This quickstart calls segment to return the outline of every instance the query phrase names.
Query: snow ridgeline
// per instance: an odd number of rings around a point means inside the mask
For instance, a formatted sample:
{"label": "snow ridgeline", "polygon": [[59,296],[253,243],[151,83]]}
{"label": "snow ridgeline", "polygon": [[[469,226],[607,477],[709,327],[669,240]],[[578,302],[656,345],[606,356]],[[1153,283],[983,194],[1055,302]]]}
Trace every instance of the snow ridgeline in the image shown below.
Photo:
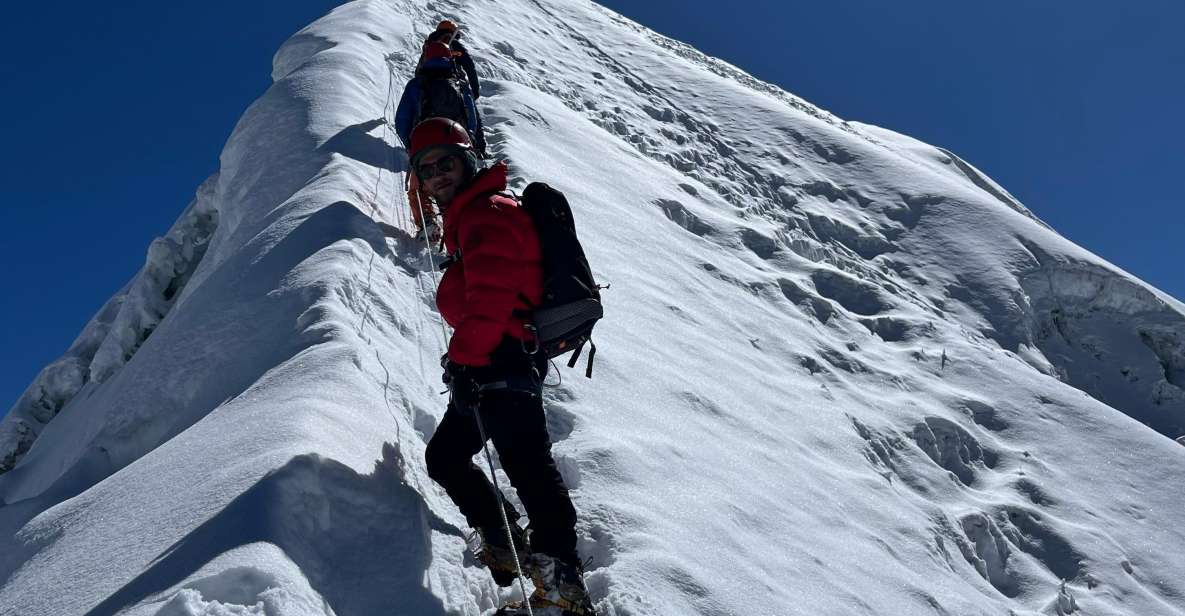
{"label": "snow ridgeline", "polygon": [[42,428],[78,396],[100,385],[126,364],[183,295],[186,284],[200,262],[218,225],[218,213],[213,200],[213,188],[217,181],[216,173],[200,186],[194,199],[164,237],[155,239],[149,246],[145,265],[124,288],[104,305],[62,357],[45,367],[23,393],[0,425],[0,475],[14,468],[32,445]]}
{"label": "snow ridgeline", "polygon": [[364,0],[343,5],[290,39],[275,55],[272,86],[244,115],[227,144],[212,199],[219,223],[179,299],[130,361],[59,412],[13,470],[0,477],[0,604],[22,615],[136,616],[486,614],[508,596],[463,554],[464,520],[423,470],[423,453],[443,410],[437,362],[442,346],[427,255],[410,233],[401,191],[407,159],[388,128],[392,108],[426,31],[442,17],[460,21],[486,81],[481,102],[492,152],[510,162],[515,186],[542,179],[568,194],[597,277],[610,283],[595,381],[566,375],[546,396],[555,454],[580,512],[580,551],[591,558],[589,587],[605,616],[693,614],[1185,615],[1185,502],[1174,486],[1185,469],[1185,451],[1169,439],[1180,416],[1182,306],[1057,235],[985,175],[949,152],[886,130],[841,119],[586,1]]}

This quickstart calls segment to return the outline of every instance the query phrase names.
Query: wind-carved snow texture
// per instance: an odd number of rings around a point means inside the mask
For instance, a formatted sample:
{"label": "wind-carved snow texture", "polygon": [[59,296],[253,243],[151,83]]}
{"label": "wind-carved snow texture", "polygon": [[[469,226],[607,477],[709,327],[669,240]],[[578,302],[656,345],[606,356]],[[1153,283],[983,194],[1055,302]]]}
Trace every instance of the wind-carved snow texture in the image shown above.
{"label": "wind-carved snow texture", "polygon": [[550,375],[546,398],[555,456],[580,514],[578,534],[591,594],[605,616],[692,614],[1185,615],[1185,499],[1175,487],[1185,470],[1185,410],[1185,307],[1058,236],[1004,189],[957,155],[880,128],[843,120],[738,69],[583,0],[364,0],[343,5],[291,38],[274,56],[271,88],[244,113],[222,154],[220,169],[167,238],[154,244],[145,270],[104,308],[63,359],[47,368],[0,426],[6,471],[0,479],[0,604],[26,616],[487,614],[514,594],[498,587],[464,550],[465,521],[422,466],[424,449],[443,413],[438,363],[445,340],[434,305],[433,259],[413,235],[403,192],[407,159],[391,130],[395,104],[430,28],[442,18],[458,20],[484,79],[481,104],[492,154],[510,163],[512,189],[540,179],[566,192],[606,302],[595,379]]}

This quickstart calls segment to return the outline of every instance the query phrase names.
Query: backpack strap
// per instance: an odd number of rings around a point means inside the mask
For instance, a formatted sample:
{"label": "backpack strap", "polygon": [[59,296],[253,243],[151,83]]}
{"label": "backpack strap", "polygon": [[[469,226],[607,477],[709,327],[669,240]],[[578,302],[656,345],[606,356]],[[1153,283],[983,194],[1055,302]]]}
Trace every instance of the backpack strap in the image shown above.
{"label": "backpack strap", "polygon": [[[587,341],[590,349],[586,365],[586,378],[592,378],[593,364],[596,352],[596,345],[592,342],[591,335]],[[571,368],[575,367],[578,361],[585,343],[581,343],[573,352],[567,365]]]}
{"label": "backpack strap", "polygon": [[586,367],[586,378],[592,379],[593,364],[596,352],[596,348],[595,343],[593,343],[590,336],[589,340],[590,350]]}

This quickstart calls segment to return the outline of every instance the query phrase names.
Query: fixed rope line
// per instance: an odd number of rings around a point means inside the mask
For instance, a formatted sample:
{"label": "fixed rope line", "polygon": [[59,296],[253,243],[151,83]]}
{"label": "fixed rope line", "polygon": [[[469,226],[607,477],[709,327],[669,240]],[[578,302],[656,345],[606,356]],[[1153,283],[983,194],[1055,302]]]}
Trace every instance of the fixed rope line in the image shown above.
{"label": "fixed rope line", "polygon": [[[432,244],[428,231],[428,220],[425,216],[421,196],[417,190],[414,204],[418,211],[425,242],[428,249],[428,256],[434,288],[439,286],[439,272],[437,271],[435,259],[433,255]],[[394,53],[385,57],[389,71],[389,79],[387,103],[384,109],[384,119],[387,119],[387,111],[392,105],[394,98]],[[448,339],[447,325],[441,315],[440,323],[442,335],[442,346],[447,349]],[[409,168],[404,174],[415,173],[410,168],[410,161]],[[405,219],[400,215],[400,224],[403,225]],[[391,121],[386,121],[386,126],[390,129]],[[412,204],[408,202],[409,208]],[[409,184],[405,181],[405,186]],[[409,193],[408,198],[412,198]]]}
{"label": "fixed rope line", "polygon": [[[395,54],[391,53],[384,58],[388,68],[388,88],[386,100],[383,110],[384,130],[384,141],[392,130],[393,120],[390,115],[394,106],[395,86]],[[425,244],[428,248],[428,258],[430,266],[432,282],[434,287],[438,286],[440,277],[432,250],[432,243],[427,231],[427,224],[421,199],[417,193],[415,206],[419,212],[422,227],[424,234]],[[409,211],[412,204],[408,203],[409,208],[400,208],[397,203],[399,190],[396,182],[394,189],[393,207],[396,211],[393,221],[398,223],[401,228],[406,228],[405,210]],[[442,348],[447,349],[448,337],[447,325],[441,314],[440,327],[442,335]],[[376,204],[382,175],[382,169],[380,169],[376,185],[375,196]],[[395,179],[394,158],[392,155],[391,170]],[[405,174],[414,172],[408,169]]]}
{"label": "fixed rope line", "polygon": [[[385,63],[388,69],[388,84],[386,100],[382,111],[383,135],[382,140],[384,144],[388,142],[392,131],[392,123],[391,112],[394,102],[394,66],[391,56],[385,56]],[[379,167],[372,199],[372,208],[381,215],[381,208],[378,206],[384,167]],[[395,157],[394,148],[387,152],[385,168],[390,170],[395,179]],[[397,208],[391,221],[402,224]]]}
{"label": "fixed rope line", "polygon": [[[432,274],[434,286],[439,286],[439,277],[433,252],[431,240],[429,236],[427,220],[425,217],[421,197],[418,190],[415,199],[417,208],[420,216],[421,226],[426,244],[428,253],[428,258]],[[448,338],[447,325],[444,320],[443,315],[441,315],[440,324],[445,347],[447,350]]]}

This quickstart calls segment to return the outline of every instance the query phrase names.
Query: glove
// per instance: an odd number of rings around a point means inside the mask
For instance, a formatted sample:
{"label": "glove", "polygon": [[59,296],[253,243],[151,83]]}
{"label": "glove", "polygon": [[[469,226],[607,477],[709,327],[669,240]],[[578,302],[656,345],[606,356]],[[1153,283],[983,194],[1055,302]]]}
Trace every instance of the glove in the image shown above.
{"label": "glove", "polygon": [[447,354],[441,357],[441,365],[443,369],[442,380],[448,387],[451,393],[451,399],[455,409],[470,416],[480,400],[481,387],[488,379],[487,371],[479,367],[463,365],[449,360]]}

